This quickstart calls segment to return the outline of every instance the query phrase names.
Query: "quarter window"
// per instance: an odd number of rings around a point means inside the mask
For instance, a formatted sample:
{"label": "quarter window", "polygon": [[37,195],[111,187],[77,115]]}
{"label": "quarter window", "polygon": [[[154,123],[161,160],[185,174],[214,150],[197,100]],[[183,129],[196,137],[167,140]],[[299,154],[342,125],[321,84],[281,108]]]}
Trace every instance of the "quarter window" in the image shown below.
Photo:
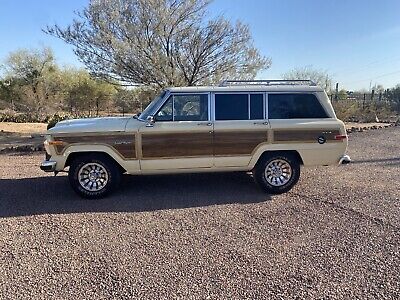
{"label": "quarter window", "polygon": [[315,95],[311,94],[268,94],[268,115],[269,119],[293,119],[316,118],[327,118],[329,117]]}
{"label": "quarter window", "polygon": [[170,96],[163,106],[156,115],[156,120],[159,121],[208,121],[208,95],[204,94],[194,95],[184,94],[186,95],[174,95]]}

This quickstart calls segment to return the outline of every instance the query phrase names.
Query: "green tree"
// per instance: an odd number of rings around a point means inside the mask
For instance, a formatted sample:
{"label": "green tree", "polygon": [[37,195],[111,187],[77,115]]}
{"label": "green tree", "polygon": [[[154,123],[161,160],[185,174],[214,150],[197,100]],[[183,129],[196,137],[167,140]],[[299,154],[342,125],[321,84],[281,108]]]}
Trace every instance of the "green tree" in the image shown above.
{"label": "green tree", "polygon": [[84,70],[70,70],[64,73],[65,85],[65,99],[64,103],[66,111],[67,109],[71,114],[82,115],[85,111],[89,115],[99,115],[99,112],[107,109],[116,91],[115,87],[108,83],[92,78],[88,72]]}
{"label": "green tree", "polygon": [[99,77],[123,83],[155,86],[158,89],[170,86],[193,85],[215,83],[227,78],[234,79],[253,79],[260,70],[266,69],[271,65],[271,60],[261,55],[254,45],[248,26],[238,22],[234,24],[223,18],[206,18],[209,0],[106,0],[92,1],[66,29],[56,25],[47,27],[46,32],[61,39],[75,47],[75,53],[91,72]]}
{"label": "green tree", "polygon": [[307,67],[296,68],[283,74],[282,73],[282,78],[286,79],[287,80],[311,80],[321,87],[325,89],[326,92],[331,92],[332,88],[332,84],[333,80],[331,76],[326,72],[322,70],[316,69],[311,66],[305,66]]}
{"label": "green tree", "polygon": [[392,110],[397,111],[395,112],[400,113],[400,84],[399,84],[394,87],[395,88],[390,89],[385,92],[385,96],[386,96],[392,108]]}
{"label": "green tree", "polygon": [[6,94],[12,104],[13,108],[16,106],[24,110],[39,114],[44,112],[50,96],[46,80],[46,76],[56,71],[56,67],[52,51],[48,48],[44,48],[39,50],[29,49],[18,50],[9,54],[5,61],[4,67],[5,69],[5,76],[4,81],[8,85],[2,84],[2,89]]}
{"label": "green tree", "polygon": [[143,110],[142,100],[140,96],[140,92],[137,88],[133,89],[119,88],[117,92],[117,93],[114,94],[114,104],[118,111],[122,113],[136,113]]}
{"label": "green tree", "polygon": [[348,95],[346,90],[342,89],[338,91],[338,100],[346,100]]}

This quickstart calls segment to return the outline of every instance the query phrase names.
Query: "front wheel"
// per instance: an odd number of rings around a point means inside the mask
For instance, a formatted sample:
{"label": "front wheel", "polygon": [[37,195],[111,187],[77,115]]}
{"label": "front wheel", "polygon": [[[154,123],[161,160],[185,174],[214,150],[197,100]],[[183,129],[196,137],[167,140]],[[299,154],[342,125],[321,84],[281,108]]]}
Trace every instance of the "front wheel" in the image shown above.
{"label": "front wheel", "polygon": [[87,155],[79,157],[72,162],[68,174],[70,183],[74,191],[83,198],[94,199],[102,198],[116,188],[120,180],[120,173],[114,161],[107,157],[102,155],[92,154],[94,155]]}
{"label": "front wheel", "polygon": [[281,194],[286,192],[293,188],[294,185],[298,182],[300,175],[300,164],[297,158],[293,155],[286,153],[280,154],[272,154],[263,158],[258,162],[253,171],[253,175],[256,181],[265,192],[272,194]]}

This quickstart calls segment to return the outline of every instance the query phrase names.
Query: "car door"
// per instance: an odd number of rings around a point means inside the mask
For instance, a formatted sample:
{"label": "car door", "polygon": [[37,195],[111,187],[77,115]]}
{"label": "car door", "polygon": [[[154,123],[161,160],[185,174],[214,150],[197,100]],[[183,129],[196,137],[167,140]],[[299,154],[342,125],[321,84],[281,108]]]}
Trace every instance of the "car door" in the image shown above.
{"label": "car door", "polygon": [[225,92],[227,93],[214,93],[212,100],[214,123],[214,163],[215,167],[244,167],[248,165],[253,154],[259,146],[268,142],[268,136],[269,124],[265,117],[266,115],[266,108],[265,93]]}
{"label": "car door", "polygon": [[141,159],[140,163],[142,171],[151,170],[195,169],[198,168],[211,168],[213,165],[213,154],[212,141],[213,125],[210,119],[210,101],[209,93],[176,93],[171,94],[154,116],[154,123],[148,123],[142,126],[139,130],[141,142]]}

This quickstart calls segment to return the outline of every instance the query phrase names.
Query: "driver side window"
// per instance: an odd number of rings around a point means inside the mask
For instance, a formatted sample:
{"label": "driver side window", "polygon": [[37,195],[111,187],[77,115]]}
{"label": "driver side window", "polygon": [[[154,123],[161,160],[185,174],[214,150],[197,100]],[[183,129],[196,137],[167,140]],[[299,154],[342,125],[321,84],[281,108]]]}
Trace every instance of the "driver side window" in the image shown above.
{"label": "driver side window", "polygon": [[155,117],[157,121],[208,121],[208,94],[183,94],[181,95],[171,95],[160,110],[158,112]]}

